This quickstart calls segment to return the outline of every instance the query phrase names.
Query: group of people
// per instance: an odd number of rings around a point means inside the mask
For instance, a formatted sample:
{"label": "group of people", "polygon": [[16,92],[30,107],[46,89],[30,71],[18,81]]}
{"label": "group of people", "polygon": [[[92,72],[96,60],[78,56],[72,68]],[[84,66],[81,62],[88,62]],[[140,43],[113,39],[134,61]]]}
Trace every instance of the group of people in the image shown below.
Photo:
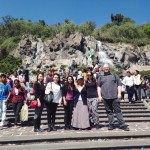
{"label": "group of people", "polygon": [[142,100],[150,98],[150,81],[149,77],[145,76],[142,77],[137,69],[136,71],[135,69],[133,76],[130,71],[127,71],[127,75],[125,77],[121,76],[120,75],[120,79],[122,84],[122,99],[124,99],[124,93],[127,92],[128,96],[129,103],[134,103],[139,100],[141,101]]}
{"label": "group of people", "polygon": [[[65,130],[80,129],[89,129],[94,128],[98,129],[103,126],[100,125],[98,110],[99,102],[103,102],[105,107],[108,118],[108,130],[112,130],[115,128],[114,113],[118,121],[121,130],[129,131],[128,125],[126,124],[121,111],[120,106],[120,100],[123,99],[123,84],[126,89],[128,94],[129,102],[132,102],[133,94],[135,94],[136,100],[140,100],[139,91],[142,89],[138,87],[143,83],[138,81],[140,80],[132,75],[133,83],[132,85],[130,80],[131,76],[130,72],[127,72],[127,76],[123,78],[119,78],[119,76],[110,72],[110,69],[108,63],[103,66],[103,75],[99,74],[95,74],[90,68],[82,72],[75,73],[74,75],[67,74],[65,80],[62,82],[60,75],[53,70],[48,71],[50,72],[45,81],[43,73],[38,72],[36,80],[33,84],[28,84],[33,87],[32,94],[37,102],[37,106],[35,107],[34,122],[34,132],[42,132],[41,125],[41,119],[43,108],[46,107],[47,111],[48,132],[57,130],[55,124],[56,116],[56,112],[59,104],[64,106],[64,118]],[[6,118],[7,101],[12,101],[15,117],[15,121],[14,126],[17,126],[19,121],[19,114],[22,107],[27,101],[29,92],[26,87],[24,79],[22,75],[18,76],[16,71],[11,79],[9,73],[1,74],[0,79],[0,126],[3,126]],[[45,95],[51,92],[53,93],[53,100],[49,103],[45,103]]]}

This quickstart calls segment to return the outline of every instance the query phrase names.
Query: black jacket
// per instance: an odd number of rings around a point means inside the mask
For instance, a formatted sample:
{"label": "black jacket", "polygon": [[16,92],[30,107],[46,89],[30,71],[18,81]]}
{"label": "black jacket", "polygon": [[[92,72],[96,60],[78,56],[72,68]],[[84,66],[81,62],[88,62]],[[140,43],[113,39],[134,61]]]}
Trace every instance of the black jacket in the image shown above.
{"label": "black jacket", "polygon": [[87,105],[87,91],[85,85],[81,91],[80,93],[76,87],[75,86],[74,95],[74,100],[76,106],[77,103],[80,95],[81,95],[83,103],[83,105]]}
{"label": "black jacket", "polygon": [[35,82],[34,85],[34,91],[35,99],[39,98],[41,103],[44,103],[45,89],[44,84],[41,84],[37,82]]}

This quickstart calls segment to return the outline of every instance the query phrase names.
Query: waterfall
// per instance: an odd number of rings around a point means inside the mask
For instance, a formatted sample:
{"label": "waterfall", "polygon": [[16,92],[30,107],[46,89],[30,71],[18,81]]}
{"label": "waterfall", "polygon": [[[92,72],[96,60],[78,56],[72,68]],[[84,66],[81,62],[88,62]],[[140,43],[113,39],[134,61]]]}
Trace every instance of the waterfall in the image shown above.
{"label": "waterfall", "polygon": [[97,41],[98,52],[98,56],[100,64],[108,64],[113,65],[113,61],[109,58],[108,57],[106,53],[103,49],[102,46],[102,42],[101,41]]}

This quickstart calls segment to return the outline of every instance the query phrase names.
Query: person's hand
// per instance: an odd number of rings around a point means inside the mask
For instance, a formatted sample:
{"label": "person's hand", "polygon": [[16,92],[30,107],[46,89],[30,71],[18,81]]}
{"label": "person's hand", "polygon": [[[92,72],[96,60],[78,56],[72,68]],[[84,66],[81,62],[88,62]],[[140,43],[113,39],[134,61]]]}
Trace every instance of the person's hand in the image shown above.
{"label": "person's hand", "polygon": [[38,107],[41,107],[41,103],[42,102],[38,101]]}
{"label": "person's hand", "polygon": [[118,99],[121,99],[121,94],[118,94]]}
{"label": "person's hand", "polygon": [[99,96],[99,102],[102,102],[102,98],[103,97]]}
{"label": "person's hand", "polygon": [[53,92],[52,88],[51,90],[50,88],[50,92]]}
{"label": "person's hand", "polygon": [[64,104],[64,106],[67,106],[67,103],[65,99]]}
{"label": "person's hand", "polygon": [[27,100],[28,99],[24,100],[24,104],[27,104]]}
{"label": "person's hand", "polygon": [[61,106],[61,102],[57,105]]}
{"label": "person's hand", "polygon": [[7,98],[5,101],[4,99],[4,103],[7,103],[8,102]]}

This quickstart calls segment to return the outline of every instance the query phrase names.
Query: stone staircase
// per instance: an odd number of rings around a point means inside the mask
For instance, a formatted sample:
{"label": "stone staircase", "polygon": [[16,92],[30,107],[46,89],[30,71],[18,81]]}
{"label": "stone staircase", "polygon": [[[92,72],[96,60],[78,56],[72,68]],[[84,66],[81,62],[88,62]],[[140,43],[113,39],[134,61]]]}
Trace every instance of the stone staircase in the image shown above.
{"label": "stone staircase", "polygon": [[[147,108],[143,102],[137,102],[134,104],[129,104],[128,101],[122,101],[121,104],[121,108],[124,118],[126,121],[127,122],[133,122],[146,121],[150,121],[150,110],[148,109]],[[63,106],[59,106],[56,113],[56,124],[62,126],[64,125],[64,110]],[[103,103],[100,103],[99,106],[98,111],[101,124],[108,121],[105,109]],[[14,122],[14,115],[12,109],[8,110],[7,111],[7,120],[11,121],[9,122]],[[42,124],[47,124],[47,112],[45,107],[42,114]],[[34,110],[33,108],[29,108],[29,120],[31,121],[33,118],[34,114]]]}
{"label": "stone staircase", "polygon": [[[11,145],[11,149],[30,149],[32,145],[32,149],[109,149],[138,149],[150,149],[150,109],[147,109],[145,103],[140,101],[133,104],[129,104],[128,101],[121,101],[121,107],[123,114],[124,118],[131,129],[130,131],[123,131],[119,129],[116,129],[112,131],[108,131],[107,128],[108,123],[107,117],[103,103],[100,103],[98,112],[99,112],[100,123],[103,127],[98,130],[89,130],[79,131],[81,130],[73,131],[63,131],[64,123],[64,111],[63,106],[59,106],[57,110],[56,117],[56,125],[58,129],[56,132],[52,132],[48,133],[46,131],[37,135],[33,132],[31,132],[27,135],[20,136],[6,137],[0,138],[0,145],[1,143],[0,149],[9,148],[8,143]],[[42,116],[42,120],[43,128],[47,128],[47,115],[46,108],[44,108]],[[13,123],[14,117],[11,109],[7,111],[7,120]],[[34,109],[29,108],[29,121],[33,121]],[[117,124],[118,124],[116,119],[116,127],[118,127]]]}

